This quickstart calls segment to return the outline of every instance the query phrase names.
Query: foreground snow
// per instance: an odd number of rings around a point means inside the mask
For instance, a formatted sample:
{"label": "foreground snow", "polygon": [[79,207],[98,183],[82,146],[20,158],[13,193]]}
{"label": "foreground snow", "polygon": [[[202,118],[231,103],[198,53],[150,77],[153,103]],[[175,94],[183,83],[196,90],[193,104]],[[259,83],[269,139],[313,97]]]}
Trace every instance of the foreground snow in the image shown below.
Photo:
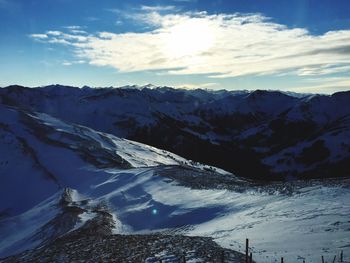
{"label": "foreground snow", "polygon": [[168,228],[179,228],[178,233],[213,237],[221,246],[243,252],[245,238],[250,238],[253,248],[254,258],[259,262],[273,262],[283,256],[290,262],[295,262],[299,259],[306,258],[308,262],[319,262],[320,254],[330,259],[341,250],[345,250],[345,255],[350,255],[350,223],[349,219],[350,209],[350,194],[349,187],[341,184],[324,185],[320,183],[304,187],[296,187],[295,192],[290,195],[277,193],[271,194],[256,189],[248,190],[242,193],[225,190],[196,190],[177,185],[153,174],[152,170],[138,170],[129,174],[122,172],[116,172],[110,180],[96,186],[89,194],[99,199],[108,200],[123,224],[127,224],[135,231],[143,233]]}
{"label": "foreground snow", "polygon": [[[336,184],[324,184],[316,182],[312,185],[295,187],[294,193],[290,195],[279,193],[269,194],[258,188],[252,188],[242,192],[236,192],[223,189],[200,190],[187,188],[168,178],[158,176],[154,168],[139,168],[127,170],[109,170],[111,177],[107,180],[95,182],[81,192],[82,196],[88,197],[90,206],[106,203],[114,217],[115,226],[114,233],[131,234],[147,234],[160,231],[171,233],[211,237],[220,245],[237,251],[244,252],[244,240],[249,237],[254,257],[257,262],[278,262],[281,255],[289,262],[298,262],[305,258],[310,262],[318,262],[322,254],[328,261],[343,249],[345,255],[350,255],[350,222],[348,216],[350,212],[350,193],[348,183]],[[85,213],[80,216],[83,222],[95,216],[90,213]],[[36,207],[34,211],[39,211]]]}

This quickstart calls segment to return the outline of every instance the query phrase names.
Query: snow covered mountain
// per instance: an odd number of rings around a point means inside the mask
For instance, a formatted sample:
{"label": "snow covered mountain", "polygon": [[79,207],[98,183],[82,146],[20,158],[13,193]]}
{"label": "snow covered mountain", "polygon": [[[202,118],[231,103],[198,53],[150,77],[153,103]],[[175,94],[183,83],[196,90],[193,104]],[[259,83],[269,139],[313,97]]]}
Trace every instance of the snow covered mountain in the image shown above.
{"label": "snow covered mountain", "polygon": [[19,86],[12,86],[0,89],[0,100],[2,104],[13,106],[26,110],[42,112],[66,121],[86,126],[98,131],[140,142],[173,152],[189,159],[219,167],[241,176],[263,180],[298,178],[316,178],[349,176],[350,170],[350,92],[341,92],[330,95],[315,95],[284,93],[276,91],[219,91],[174,89],[169,87],[156,87],[149,85],[143,87],[129,86],[118,88],[95,88],[83,87],[82,89],[57,85],[32,89]]}
{"label": "snow covered mountain", "polygon": [[[156,148],[103,133],[82,126],[66,123],[43,113],[35,113],[0,105],[0,183],[0,231],[2,238],[0,242],[0,256],[5,256],[47,243],[64,234],[84,225],[85,221],[107,213],[109,202],[113,203],[113,208],[122,208],[131,200],[123,195],[123,188],[127,189],[142,185],[148,181],[158,181],[153,179],[153,174],[163,173],[162,178],[179,177],[175,171],[166,176],[168,170],[175,170],[182,174],[189,173],[193,176],[206,176],[211,175],[228,180],[240,182],[241,181],[223,170],[189,161],[174,154]],[[152,205],[150,196],[143,196],[142,192],[135,192],[135,198],[140,198],[140,206],[147,211]],[[121,224],[111,211],[111,228],[118,232],[124,232],[124,228],[128,228],[129,223]],[[133,213],[128,213],[127,222],[132,221]],[[119,201],[113,202],[116,197]],[[118,214],[123,214],[121,209]]]}
{"label": "snow covered mountain", "polygon": [[[69,261],[78,255],[86,259],[108,257],[107,248],[112,247],[115,254],[115,243],[136,244],[134,250],[144,254],[143,262],[155,262],[161,258],[166,262],[179,262],[177,258],[183,253],[189,262],[219,262],[222,249],[205,239],[174,236],[179,235],[211,237],[224,249],[229,262],[241,262],[235,251],[243,252],[243,242],[247,236],[251,239],[253,256],[257,262],[271,262],[283,256],[292,263],[306,257],[308,262],[318,262],[321,253],[328,259],[343,250],[345,255],[350,255],[350,226],[349,215],[350,183],[348,179],[338,179],[318,181],[295,181],[287,183],[280,182],[264,184],[240,178],[220,169],[190,161],[172,153],[66,121],[82,114],[78,106],[76,110],[69,94],[82,91],[68,88],[54,89],[55,97],[60,99],[62,110],[70,105],[72,111],[60,112],[67,117],[62,120],[45,113],[31,111],[28,107],[9,106],[9,98],[0,108],[0,258],[18,254],[2,261],[7,262],[35,262],[39,259]],[[124,246],[121,261],[131,260],[138,255],[126,251]],[[35,105],[38,97],[23,96],[21,87],[18,97]],[[95,253],[87,254],[85,245]],[[86,93],[97,92],[87,88]],[[101,246],[107,250],[100,254]],[[140,91],[126,90],[131,93]]]}
{"label": "snow covered mountain", "polygon": [[[224,171],[213,167],[197,164],[169,152],[125,139],[121,139],[109,134],[98,132],[86,127],[63,122],[46,114],[26,112],[18,109],[0,106],[0,138],[1,148],[0,153],[1,163],[0,170],[2,191],[0,198],[5,201],[1,203],[0,209],[1,213],[15,214],[25,211],[39,200],[48,197],[63,187],[68,186],[78,190],[82,182],[92,180],[96,177],[100,178],[109,178],[110,174],[109,169],[126,169],[146,167],[170,166],[177,165],[207,171],[228,174]],[[8,190],[12,191],[15,187],[19,194],[13,195]],[[12,204],[8,207],[3,205]],[[23,201],[18,202],[17,198]],[[37,189],[39,184],[41,188]]]}

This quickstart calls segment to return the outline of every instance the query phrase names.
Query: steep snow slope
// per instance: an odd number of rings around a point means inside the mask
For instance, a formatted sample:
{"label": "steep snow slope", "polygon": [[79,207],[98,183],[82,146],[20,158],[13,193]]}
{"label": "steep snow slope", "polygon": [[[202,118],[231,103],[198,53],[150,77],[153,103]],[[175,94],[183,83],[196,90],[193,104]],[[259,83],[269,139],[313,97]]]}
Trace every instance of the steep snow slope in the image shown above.
{"label": "steep snow slope", "polygon": [[[79,189],[83,182],[92,178],[109,176],[104,170],[96,171],[90,167],[126,169],[124,168],[164,165],[186,165],[203,169],[212,169],[225,174],[222,170],[190,162],[174,154],[149,146],[119,138],[112,135],[97,132],[86,127],[68,124],[45,114],[25,112],[17,109],[0,106],[0,138],[1,142],[0,155],[0,174],[1,178],[0,193],[1,200],[0,209],[0,214],[15,214],[26,210],[34,205],[37,200],[43,200],[63,187],[67,186]],[[19,193],[15,195],[10,192],[15,189]],[[38,189],[38,185],[43,186]]]}
{"label": "steep snow slope", "polygon": [[[47,199],[41,202],[25,212],[15,216],[3,218],[0,222],[0,231],[3,237],[0,242],[0,256],[7,256],[27,249],[31,249],[35,247],[46,243],[74,228],[75,223],[78,219],[76,214],[75,216],[72,210],[71,213],[67,213],[65,205],[62,204],[62,192],[61,190]],[[38,184],[37,189],[44,185],[42,184]]]}
{"label": "steep snow slope", "polygon": [[0,218],[10,214],[15,214],[22,212],[36,204],[39,200],[43,200],[60,189],[60,184],[52,173],[44,167],[39,159],[37,154],[28,143],[31,137],[25,137],[24,132],[19,126],[18,113],[15,111],[4,107],[0,105],[0,183]]}
{"label": "steep snow slope", "polygon": [[[56,235],[61,234],[73,228],[70,217],[67,224],[67,216],[59,204],[62,189],[66,187],[73,188],[80,192],[84,192],[97,182],[106,181],[112,176],[108,169],[121,170],[130,169],[134,167],[157,167],[161,165],[182,166],[204,172],[208,170],[212,173],[229,174],[222,170],[189,161],[174,154],[145,145],[95,131],[86,127],[66,123],[46,114],[26,112],[15,108],[11,108],[0,105],[0,197],[0,231],[2,238],[0,245],[0,252],[2,256],[29,248],[51,239]],[[85,220],[92,217],[95,213],[85,207],[80,207],[72,212],[79,214]],[[58,227],[51,227],[52,222],[61,222]],[[93,201],[93,207],[99,207],[101,203]],[[73,201],[78,202],[76,196]],[[58,228],[64,230],[51,230]],[[85,221],[81,220],[80,225]],[[85,212],[81,213],[82,208]]]}

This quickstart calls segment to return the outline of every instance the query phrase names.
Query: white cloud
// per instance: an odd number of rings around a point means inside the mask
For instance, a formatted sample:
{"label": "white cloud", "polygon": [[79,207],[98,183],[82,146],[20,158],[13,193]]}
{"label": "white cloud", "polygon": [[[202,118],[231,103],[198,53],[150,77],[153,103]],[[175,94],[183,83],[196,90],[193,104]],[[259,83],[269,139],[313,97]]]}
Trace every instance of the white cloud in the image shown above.
{"label": "white cloud", "polygon": [[324,75],[336,73],[346,72],[350,72],[350,61],[349,63],[345,63],[337,65],[326,65],[328,64],[322,65],[318,65],[307,67],[302,68],[298,69],[297,74],[301,76],[305,76]]}
{"label": "white cloud", "polygon": [[[350,30],[331,31],[319,36],[312,35],[304,28],[289,28],[284,25],[273,22],[261,14],[222,14],[210,15],[205,12],[188,12],[172,14],[163,14],[159,12],[161,7],[150,7],[142,6],[143,11],[135,14],[124,14],[124,18],[136,20],[144,26],[153,26],[146,32],[133,32],[121,33],[105,32],[89,35],[77,32],[65,34],[59,31],[47,31],[48,43],[61,43],[73,47],[75,55],[80,59],[87,60],[91,65],[113,67],[123,72],[130,72],[150,70],[164,70],[169,74],[208,74],[213,78],[222,78],[249,75],[280,74],[295,74],[303,76],[328,74],[347,71],[350,66]],[[121,14],[120,10],[112,10]]]}
{"label": "white cloud", "polygon": [[142,5],[141,8],[141,10],[146,11],[154,11],[158,12],[163,11],[168,11],[177,9],[176,7],[171,5],[172,6],[163,6],[159,5],[155,6],[150,6]]}
{"label": "white cloud", "polygon": [[66,26],[63,28],[70,30],[68,31],[74,34],[86,34],[88,33],[84,30],[83,29],[81,26],[76,25],[72,25],[70,26]]}
{"label": "white cloud", "polygon": [[46,39],[49,37],[45,34],[32,34],[29,36],[35,39],[40,39],[38,40],[42,39]]}
{"label": "white cloud", "polygon": [[63,61],[62,65],[67,66],[71,66],[73,64],[70,62],[66,62],[68,61],[64,62]]}
{"label": "white cloud", "polygon": [[[74,34],[66,34],[64,33],[62,34],[60,39],[63,40],[68,41],[83,42],[87,40],[88,38],[89,37],[85,36],[86,33],[85,32],[80,34],[73,32],[72,33]],[[66,44],[70,44],[68,43],[70,42],[66,43]]]}
{"label": "white cloud", "polygon": [[87,34],[87,32],[83,30],[75,30],[74,29],[70,30],[71,33],[76,34]]}
{"label": "white cloud", "polygon": [[69,66],[77,64],[82,64],[87,63],[83,60],[79,60],[75,61],[66,61],[62,62],[62,65],[67,66]]}
{"label": "white cloud", "polygon": [[59,38],[51,38],[47,41],[49,42],[47,43],[58,44],[70,45],[71,43],[65,39]]}
{"label": "white cloud", "polygon": [[46,33],[47,35],[58,36],[62,34],[62,32],[60,31],[47,31]]}

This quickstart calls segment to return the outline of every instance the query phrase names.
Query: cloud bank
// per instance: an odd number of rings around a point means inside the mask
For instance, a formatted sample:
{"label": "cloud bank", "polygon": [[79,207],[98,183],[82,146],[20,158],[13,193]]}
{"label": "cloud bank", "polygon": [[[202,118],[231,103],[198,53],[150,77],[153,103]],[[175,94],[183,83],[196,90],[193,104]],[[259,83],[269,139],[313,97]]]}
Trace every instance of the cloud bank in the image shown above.
{"label": "cloud bank", "polygon": [[45,33],[32,34],[31,37],[41,42],[63,45],[72,50],[78,61],[82,60],[97,66],[110,66],[121,72],[129,72],[159,70],[164,74],[205,74],[213,78],[223,78],[250,75],[281,74],[293,74],[301,76],[317,76],[348,71],[350,67],[350,30],[331,31],[321,35],[313,35],[304,28],[291,28],[275,22],[261,14],[218,14],[212,15],[205,12],[192,12],[172,13],[173,6],[165,7],[158,6],[154,7],[144,6],[134,14],[125,14],[126,19],[135,21],[148,30],[141,32],[128,32],[124,33],[106,32],[89,33],[76,28],[69,28],[68,32],[50,30]]}

